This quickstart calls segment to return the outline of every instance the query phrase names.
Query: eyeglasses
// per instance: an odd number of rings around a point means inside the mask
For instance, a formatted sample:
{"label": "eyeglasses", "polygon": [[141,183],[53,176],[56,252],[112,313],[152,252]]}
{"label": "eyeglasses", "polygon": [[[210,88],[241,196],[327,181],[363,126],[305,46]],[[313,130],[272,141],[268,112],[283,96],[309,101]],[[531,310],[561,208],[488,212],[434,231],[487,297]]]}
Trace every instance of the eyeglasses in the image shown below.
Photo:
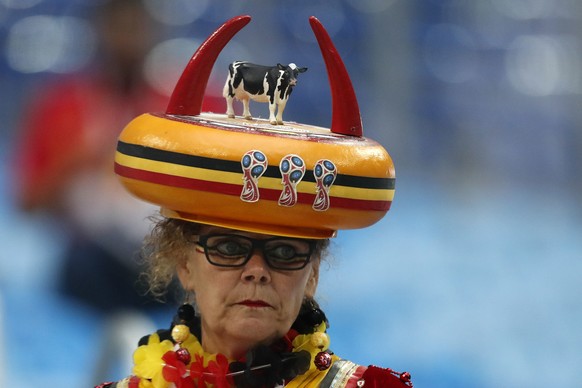
{"label": "eyeglasses", "polygon": [[232,234],[213,234],[209,235],[200,235],[196,244],[204,248],[204,252],[207,259],[211,264],[222,267],[242,267],[248,262],[257,248],[261,249],[264,258],[270,268],[282,270],[299,270],[304,268],[308,263],[315,247],[315,241],[309,240],[277,237],[265,239],[254,239],[244,236]]}

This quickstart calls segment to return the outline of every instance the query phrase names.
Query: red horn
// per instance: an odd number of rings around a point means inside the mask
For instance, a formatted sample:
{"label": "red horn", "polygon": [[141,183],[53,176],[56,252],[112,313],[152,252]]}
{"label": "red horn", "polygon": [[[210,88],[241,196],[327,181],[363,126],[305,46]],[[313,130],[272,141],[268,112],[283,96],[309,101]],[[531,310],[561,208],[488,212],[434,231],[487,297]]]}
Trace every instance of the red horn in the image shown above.
{"label": "red horn", "polygon": [[332,97],[332,118],[331,131],[334,133],[362,137],[363,135],[361,116],[356,96],[349,76],[342,60],[329,35],[319,20],[312,15],[309,20],[319,45],[326,65]]}
{"label": "red horn", "polygon": [[213,66],[218,56],[226,44],[231,40],[234,35],[250,22],[251,17],[247,15],[235,17],[227,21],[205,40],[192,57],[178,81],[170,99],[166,112],[167,114],[180,115],[188,115],[195,116],[200,114],[205,91]]}

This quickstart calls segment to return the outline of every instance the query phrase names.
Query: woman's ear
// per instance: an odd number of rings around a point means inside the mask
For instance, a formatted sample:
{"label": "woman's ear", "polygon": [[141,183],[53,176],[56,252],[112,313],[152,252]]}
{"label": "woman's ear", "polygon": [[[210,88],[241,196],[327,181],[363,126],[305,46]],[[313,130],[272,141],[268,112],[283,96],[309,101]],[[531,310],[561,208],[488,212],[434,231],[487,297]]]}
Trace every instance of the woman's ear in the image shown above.
{"label": "woman's ear", "polygon": [[179,280],[184,290],[190,292],[194,292],[194,287],[190,265],[190,260],[184,258],[177,266],[176,272]]}
{"label": "woman's ear", "polygon": [[306,285],[305,292],[305,296],[308,298],[314,298],[317,289],[319,277],[320,260],[316,260],[312,262],[311,271]]}

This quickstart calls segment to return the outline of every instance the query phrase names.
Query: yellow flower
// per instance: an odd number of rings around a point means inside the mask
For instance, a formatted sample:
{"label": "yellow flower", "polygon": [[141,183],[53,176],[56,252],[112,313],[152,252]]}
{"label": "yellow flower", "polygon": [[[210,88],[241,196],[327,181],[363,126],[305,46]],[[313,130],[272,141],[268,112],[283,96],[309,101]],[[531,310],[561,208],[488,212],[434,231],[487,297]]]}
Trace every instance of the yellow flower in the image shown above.
{"label": "yellow flower", "polygon": [[150,335],[147,345],[141,345],[133,354],[134,362],[133,374],[142,379],[140,382],[140,388],[148,388],[152,387],[161,388],[166,388],[170,385],[163,377],[162,371],[164,364],[162,358],[166,352],[173,350],[173,343],[169,340],[160,341],[158,333]]}
{"label": "yellow flower", "polygon": [[155,388],[155,387],[150,380],[142,379],[141,379],[139,383],[139,384],[138,388]]}
{"label": "yellow flower", "polygon": [[192,335],[188,337],[188,339],[181,344],[182,347],[187,349],[192,356],[196,355],[200,355],[203,359],[203,367],[207,367],[211,361],[216,361],[216,354],[207,353],[203,348],[196,336]]}
{"label": "yellow flower", "polygon": [[[329,337],[325,333],[326,329],[326,325],[323,321],[316,329],[314,333],[311,334],[299,335],[294,339],[292,343],[294,352],[304,350],[308,351],[311,355],[312,361],[319,352],[327,350],[329,346]],[[311,364],[311,368],[315,368],[312,362]]]}
{"label": "yellow flower", "polygon": [[203,355],[204,351],[200,343],[196,337],[197,336],[191,335],[181,344],[181,347],[186,348],[192,356],[196,354]]}

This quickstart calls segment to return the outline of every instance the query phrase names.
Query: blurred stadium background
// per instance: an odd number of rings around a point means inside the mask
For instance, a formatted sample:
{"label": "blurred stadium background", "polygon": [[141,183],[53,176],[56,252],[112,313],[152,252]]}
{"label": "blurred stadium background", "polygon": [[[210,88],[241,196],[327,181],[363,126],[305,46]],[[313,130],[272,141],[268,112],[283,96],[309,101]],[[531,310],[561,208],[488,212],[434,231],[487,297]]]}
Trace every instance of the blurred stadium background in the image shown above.
{"label": "blurred stadium background", "polygon": [[[143,64],[147,80],[164,94],[170,92],[181,70],[201,41],[223,21],[236,14],[250,14],[254,20],[226,47],[213,72],[213,82],[222,86],[228,62],[245,59],[267,64],[294,62],[310,70],[301,76],[285,114],[285,119],[327,126],[330,119],[330,98],[325,69],[306,18],[315,14],[328,29],[350,72],[362,110],[365,135],[381,142],[394,157],[398,179],[395,201],[387,218],[367,230],[343,232],[335,241],[331,266],[323,273],[319,296],[332,324],[332,348],[343,357],[411,372],[416,387],[582,387],[582,10],[582,2],[574,0],[399,0],[273,1],[144,0],[156,24],[156,43]],[[87,387],[94,384],[111,318],[60,295],[55,288],[64,233],[46,214],[23,214],[15,207],[10,166],[19,120],[27,114],[26,100],[50,77],[84,70],[96,59],[96,33],[87,17],[102,0],[0,0],[0,386],[25,388],[42,386]],[[121,363],[105,371],[107,379],[116,379],[129,371]],[[152,315],[154,325],[164,325],[169,314]]]}

